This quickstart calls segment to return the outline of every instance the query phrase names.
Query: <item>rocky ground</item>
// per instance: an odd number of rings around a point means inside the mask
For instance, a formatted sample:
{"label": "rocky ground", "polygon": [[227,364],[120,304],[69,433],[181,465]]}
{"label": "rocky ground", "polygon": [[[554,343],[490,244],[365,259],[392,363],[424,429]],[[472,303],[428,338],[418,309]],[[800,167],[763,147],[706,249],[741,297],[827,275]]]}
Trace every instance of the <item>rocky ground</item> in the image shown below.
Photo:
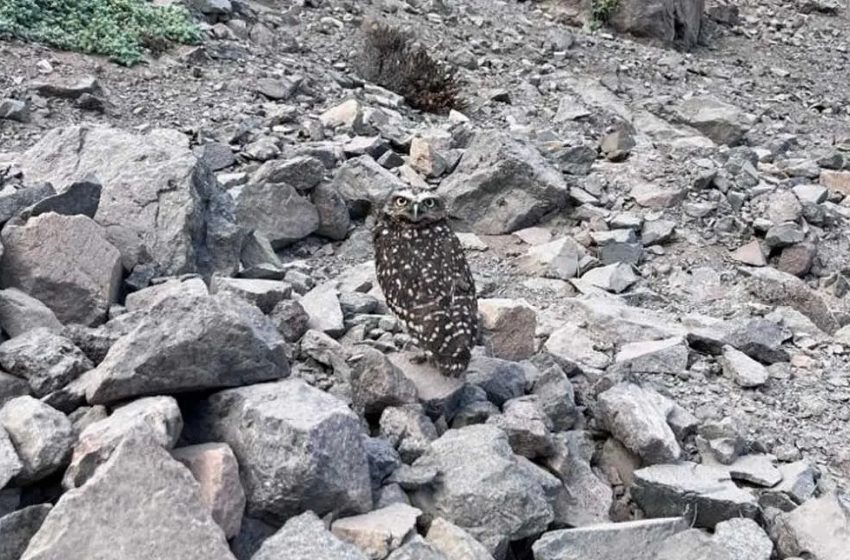
{"label": "rocky ground", "polygon": [[[0,560],[135,558],[502,560],[622,559],[845,560],[850,541],[850,283],[850,49],[848,8],[830,0],[661,3],[667,19],[625,0],[608,25],[595,30],[577,1],[495,2],[488,0],[305,0],[301,2],[190,1],[209,36],[203,45],[176,47],[129,70],[101,59],[13,41],[0,43],[0,393]],[[476,276],[483,340],[464,379],[456,383],[413,361],[409,337],[387,310],[374,278],[367,211],[395,187],[428,184],[445,196]],[[363,81],[354,69],[367,16],[410,29],[435,57],[456,68],[463,104],[446,116],[415,112],[399,95]]]}

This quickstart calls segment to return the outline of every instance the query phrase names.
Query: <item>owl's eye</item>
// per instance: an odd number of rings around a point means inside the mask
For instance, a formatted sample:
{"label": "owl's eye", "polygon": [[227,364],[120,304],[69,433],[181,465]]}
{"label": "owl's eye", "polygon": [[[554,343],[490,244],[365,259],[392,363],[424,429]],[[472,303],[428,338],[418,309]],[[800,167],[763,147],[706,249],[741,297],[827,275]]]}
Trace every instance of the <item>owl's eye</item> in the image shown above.
{"label": "owl's eye", "polygon": [[396,197],[394,201],[395,206],[400,207],[404,207],[408,205],[409,201],[407,198],[401,197]]}
{"label": "owl's eye", "polygon": [[435,208],[437,205],[437,200],[432,198],[428,198],[423,200],[423,204],[426,208],[431,209]]}

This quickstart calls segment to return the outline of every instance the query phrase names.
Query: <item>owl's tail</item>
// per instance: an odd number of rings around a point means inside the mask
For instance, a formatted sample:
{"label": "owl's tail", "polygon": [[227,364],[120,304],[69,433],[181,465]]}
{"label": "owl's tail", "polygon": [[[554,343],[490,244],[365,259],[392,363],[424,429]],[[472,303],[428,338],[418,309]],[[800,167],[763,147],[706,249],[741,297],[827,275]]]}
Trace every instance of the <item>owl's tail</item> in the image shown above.
{"label": "owl's tail", "polygon": [[471,356],[467,351],[462,354],[457,356],[433,355],[433,361],[443,375],[454,378],[460,377],[467,369]]}

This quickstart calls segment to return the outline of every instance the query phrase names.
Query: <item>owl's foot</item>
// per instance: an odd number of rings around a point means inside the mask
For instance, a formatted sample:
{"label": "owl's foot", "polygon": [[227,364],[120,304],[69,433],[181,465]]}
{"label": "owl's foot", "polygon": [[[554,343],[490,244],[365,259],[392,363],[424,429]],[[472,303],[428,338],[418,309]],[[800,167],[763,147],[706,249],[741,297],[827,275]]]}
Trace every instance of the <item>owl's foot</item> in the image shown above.
{"label": "owl's foot", "polygon": [[410,362],[414,364],[423,364],[429,361],[429,354],[425,351],[419,350],[415,350],[413,354],[410,358]]}

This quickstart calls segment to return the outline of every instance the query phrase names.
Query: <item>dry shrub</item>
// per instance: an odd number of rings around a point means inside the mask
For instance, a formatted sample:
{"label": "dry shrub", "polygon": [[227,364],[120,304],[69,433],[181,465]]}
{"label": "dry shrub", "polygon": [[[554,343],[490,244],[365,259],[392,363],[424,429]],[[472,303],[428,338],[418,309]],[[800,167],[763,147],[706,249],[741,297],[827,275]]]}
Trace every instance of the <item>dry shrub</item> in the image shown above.
{"label": "dry shrub", "polygon": [[357,61],[357,69],[362,78],[403,96],[410,106],[424,111],[436,113],[445,113],[458,105],[458,85],[452,73],[433,59],[423,46],[415,43],[411,35],[386,23],[374,20],[367,20],[363,26],[363,42]]}

